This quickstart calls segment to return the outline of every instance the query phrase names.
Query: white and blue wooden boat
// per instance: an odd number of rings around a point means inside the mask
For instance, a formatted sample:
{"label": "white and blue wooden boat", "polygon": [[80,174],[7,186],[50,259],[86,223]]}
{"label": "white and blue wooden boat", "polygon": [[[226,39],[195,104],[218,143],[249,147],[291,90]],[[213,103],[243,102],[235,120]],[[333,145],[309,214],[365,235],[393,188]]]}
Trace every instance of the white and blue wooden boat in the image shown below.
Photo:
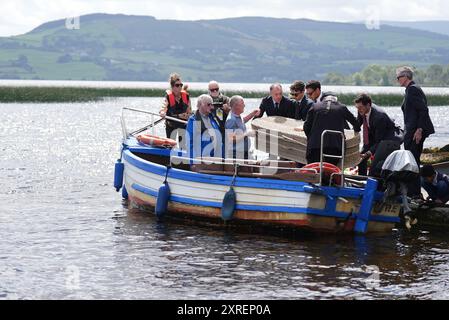
{"label": "white and blue wooden boat", "polygon": [[[310,230],[322,232],[389,232],[400,221],[399,216],[401,208],[400,204],[395,202],[382,202],[383,193],[377,191],[377,180],[368,179],[363,188],[334,186],[322,186],[303,181],[282,180],[276,175],[249,174],[245,176],[209,173],[203,171],[193,172],[188,165],[173,165],[172,160],[184,156],[180,151],[160,148],[139,143],[133,135],[126,132],[125,126],[121,160],[116,164],[115,185],[117,192],[121,187],[123,197],[129,200],[129,205],[152,211],[158,206],[164,208],[158,215],[177,216],[189,219],[203,219],[223,225],[249,224]],[[235,195],[235,207],[230,210],[225,202],[226,210],[222,210],[225,197],[232,184]],[[290,173],[295,174],[295,169],[291,168]],[[227,209],[227,217],[223,215]]]}

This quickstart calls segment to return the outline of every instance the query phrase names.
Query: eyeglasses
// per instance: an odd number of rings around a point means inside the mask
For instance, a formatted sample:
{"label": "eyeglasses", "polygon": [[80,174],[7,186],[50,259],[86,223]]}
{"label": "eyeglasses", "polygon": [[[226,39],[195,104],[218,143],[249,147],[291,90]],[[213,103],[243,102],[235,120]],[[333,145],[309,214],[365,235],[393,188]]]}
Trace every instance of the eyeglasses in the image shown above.
{"label": "eyeglasses", "polygon": [[218,92],[219,90],[219,88],[214,88],[212,89],[208,89],[212,92]]}
{"label": "eyeglasses", "polygon": [[296,96],[295,97],[301,94],[299,93],[301,92],[290,92],[291,97],[292,96]]}
{"label": "eyeglasses", "polygon": [[176,87],[178,88],[183,86],[183,83],[177,83],[173,86]]}

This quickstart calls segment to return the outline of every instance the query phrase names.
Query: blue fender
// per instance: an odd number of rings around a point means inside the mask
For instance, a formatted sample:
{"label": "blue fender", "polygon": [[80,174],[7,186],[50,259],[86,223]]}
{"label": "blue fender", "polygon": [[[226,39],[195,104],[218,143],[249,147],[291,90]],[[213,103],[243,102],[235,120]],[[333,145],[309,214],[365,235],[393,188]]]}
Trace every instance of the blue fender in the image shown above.
{"label": "blue fender", "polygon": [[115,188],[117,192],[122,188],[123,182],[124,165],[119,158],[115,164],[114,181],[114,188]]}
{"label": "blue fender", "polygon": [[228,221],[232,219],[233,217],[236,205],[236,194],[233,187],[231,187],[229,191],[225,194],[222,204],[221,212],[222,218],[224,221]]}
{"label": "blue fender", "polygon": [[128,199],[128,193],[125,185],[123,185],[122,190],[122,198],[124,199]]}
{"label": "blue fender", "polygon": [[155,213],[157,217],[163,217],[167,212],[168,203],[170,196],[170,189],[168,184],[166,180],[161,186],[159,189],[157,199],[155,210]]}

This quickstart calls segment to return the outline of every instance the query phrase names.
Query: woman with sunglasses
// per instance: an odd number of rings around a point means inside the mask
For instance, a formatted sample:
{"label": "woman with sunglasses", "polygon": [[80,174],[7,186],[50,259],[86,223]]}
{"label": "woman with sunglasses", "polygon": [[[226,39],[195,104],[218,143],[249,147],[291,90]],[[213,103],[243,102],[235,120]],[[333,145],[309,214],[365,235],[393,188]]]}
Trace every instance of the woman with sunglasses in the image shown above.
{"label": "woman with sunglasses", "polygon": [[[191,107],[189,95],[187,91],[183,89],[183,84],[180,75],[176,73],[170,75],[169,81],[171,89],[167,90],[162,110],[160,112],[161,117],[167,116],[181,119],[187,121],[191,113]],[[174,121],[166,120],[166,133],[167,137],[176,140],[176,133],[178,136],[179,146],[185,149],[185,133],[186,125]]]}

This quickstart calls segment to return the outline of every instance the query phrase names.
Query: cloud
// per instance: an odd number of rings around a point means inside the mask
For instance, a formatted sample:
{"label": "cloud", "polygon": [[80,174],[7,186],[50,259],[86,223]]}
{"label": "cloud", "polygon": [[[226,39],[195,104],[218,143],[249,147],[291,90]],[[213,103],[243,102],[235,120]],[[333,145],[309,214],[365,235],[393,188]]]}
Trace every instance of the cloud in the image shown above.
{"label": "cloud", "polygon": [[263,16],[283,18],[305,18],[330,21],[363,21],[374,7],[377,11],[381,20],[409,21],[424,20],[446,20],[449,15],[449,2],[441,0],[410,0],[406,2],[397,0],[349,0],[345,1],[323,0],[308,1],[298,0],[272,0],[268,1],[242,0],[213,1],[207,0],[162,0],[61,0],[57,1],[39,0],[7,0],[2,2],[2,12],[0,16],[0,36],[8,36],[27,32],[41,24],[49,21],[86,14],[102,12],[107,13],[118,13],[140,15],[150,15],[160,19],[194,20],[205,19],[217,19],[230,17],[251,16]]}

